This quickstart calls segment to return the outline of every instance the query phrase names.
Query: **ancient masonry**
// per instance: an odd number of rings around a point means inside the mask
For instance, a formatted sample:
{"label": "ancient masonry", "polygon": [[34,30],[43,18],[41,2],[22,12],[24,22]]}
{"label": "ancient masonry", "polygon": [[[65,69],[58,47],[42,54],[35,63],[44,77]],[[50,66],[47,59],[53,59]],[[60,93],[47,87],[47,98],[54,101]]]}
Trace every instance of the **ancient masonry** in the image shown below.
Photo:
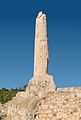
{"label": "ancient masonry", "polygon": [[36,27],[35,42],[35,49],[34,64],[34,76],[39,76],[46,75],[47,74],[48,60],[48,47],[47,38],[46,23],[46,16],[44,13],[43,15],[41,11],[38,15],[38,17],[36,19]]}
{"label": "ancient masonry", "polygon": [[41,12],[40,12],[37,17],[36,20],[36,29],[35,40],[35,44],[34,63],[34,74],[33,78],[29,81],[28,87],[27,87],[25,92],[18,92],[14,98],[10,101],[4,105],[1,105],[0,103],[0,113],[3,119],[4,120],[81,120],[81,87],[73,88],[75,87],[69,88],[57,88],[56,90],[55,82],[52,75],[48,75],[48,45],[47,36],[46,19],[46,15]]}

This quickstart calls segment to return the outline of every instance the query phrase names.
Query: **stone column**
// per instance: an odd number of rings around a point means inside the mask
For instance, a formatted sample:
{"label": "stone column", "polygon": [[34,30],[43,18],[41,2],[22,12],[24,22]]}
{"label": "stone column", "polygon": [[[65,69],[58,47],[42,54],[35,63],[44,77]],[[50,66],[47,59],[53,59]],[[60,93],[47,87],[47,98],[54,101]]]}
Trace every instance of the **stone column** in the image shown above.
{"label": "stone column", "polygon": [[46,20],[46,15],[41,12],[40,11],[36,19],[36,24],[35,39],[35,43],[34,58],[34,76],[39,76],[46,75],[48,71],[47,72],[48,68],[48,48],[47,35]]}

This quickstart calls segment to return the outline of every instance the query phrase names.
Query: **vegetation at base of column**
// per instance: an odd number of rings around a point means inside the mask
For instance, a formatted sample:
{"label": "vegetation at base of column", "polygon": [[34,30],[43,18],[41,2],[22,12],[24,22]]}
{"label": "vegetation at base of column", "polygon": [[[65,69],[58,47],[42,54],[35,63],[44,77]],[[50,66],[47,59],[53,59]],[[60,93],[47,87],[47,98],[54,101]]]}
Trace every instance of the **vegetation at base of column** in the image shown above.
{"label": "vegetation at base of column", "polygon": [[3,104],[7,102],[13,98],[14,97],[15,97],[17,92],[25,91],[27,86],[28,85],[24,85],[24,86],[19,88],[13,89],[7,90],[9,89],[4,88],[0,89],[0,103]]}

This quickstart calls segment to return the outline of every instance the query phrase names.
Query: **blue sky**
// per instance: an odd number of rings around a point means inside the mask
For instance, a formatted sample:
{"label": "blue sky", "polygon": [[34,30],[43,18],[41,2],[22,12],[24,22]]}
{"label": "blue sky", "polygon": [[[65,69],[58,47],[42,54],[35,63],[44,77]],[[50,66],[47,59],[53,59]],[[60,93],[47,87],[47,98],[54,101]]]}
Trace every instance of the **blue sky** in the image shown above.
{"label": "blue sky", "polygon": [[5,87],[11,89],[9,88],[14,88],[22,86],[29,83],[27,82],[32,78],[33,74],[33,64],[34,46],[35,26],[35,19],[38,13],[38,12],[42,10],[47,16],[48,39],[49,47],[49,74],[53,75],[55,79],[57,87],[66,87],[77,86],[81,86],[81,0],[53,0],[49,1],[49,0],[44,1],[44,0],[39,1],[37,0],[33,1],[29,0],[1,0],[0,3],[0,88]]}

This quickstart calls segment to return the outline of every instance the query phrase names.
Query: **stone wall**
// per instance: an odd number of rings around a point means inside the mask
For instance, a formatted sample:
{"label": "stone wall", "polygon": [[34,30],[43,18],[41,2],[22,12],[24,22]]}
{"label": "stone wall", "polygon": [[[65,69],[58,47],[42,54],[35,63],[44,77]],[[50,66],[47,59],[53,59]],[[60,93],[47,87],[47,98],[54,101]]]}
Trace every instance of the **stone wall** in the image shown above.
{"label": "stone wall", "polygon": [[81,120],[81,92],[80,94],[76,92],[70,91],[72,92],[63,91],[65,92],[61,91],[57,91],[57,92],[50,93],[43,98],[40,103],[41,104],[38,104],[35,116],[35,120]]}
{"label": "stone wall", "polygon": [[41,92],[37,91],[38,93],[38,94],[34,94],[35,91],[32,93],[32,91],[30,91],[31,94],[27,94],[27,90],[26,92],[17,93],[16,97],[12,100],[5,104],[6,108],[7,117],[6,120],[81,120],[81,87],[74,88],[74,87],[72,88],[57,88],[56,92],[55,89],[51,91],[46,90],[48,91],[46,92],[42,91],[43,93],[44,94],[39,94]]}

